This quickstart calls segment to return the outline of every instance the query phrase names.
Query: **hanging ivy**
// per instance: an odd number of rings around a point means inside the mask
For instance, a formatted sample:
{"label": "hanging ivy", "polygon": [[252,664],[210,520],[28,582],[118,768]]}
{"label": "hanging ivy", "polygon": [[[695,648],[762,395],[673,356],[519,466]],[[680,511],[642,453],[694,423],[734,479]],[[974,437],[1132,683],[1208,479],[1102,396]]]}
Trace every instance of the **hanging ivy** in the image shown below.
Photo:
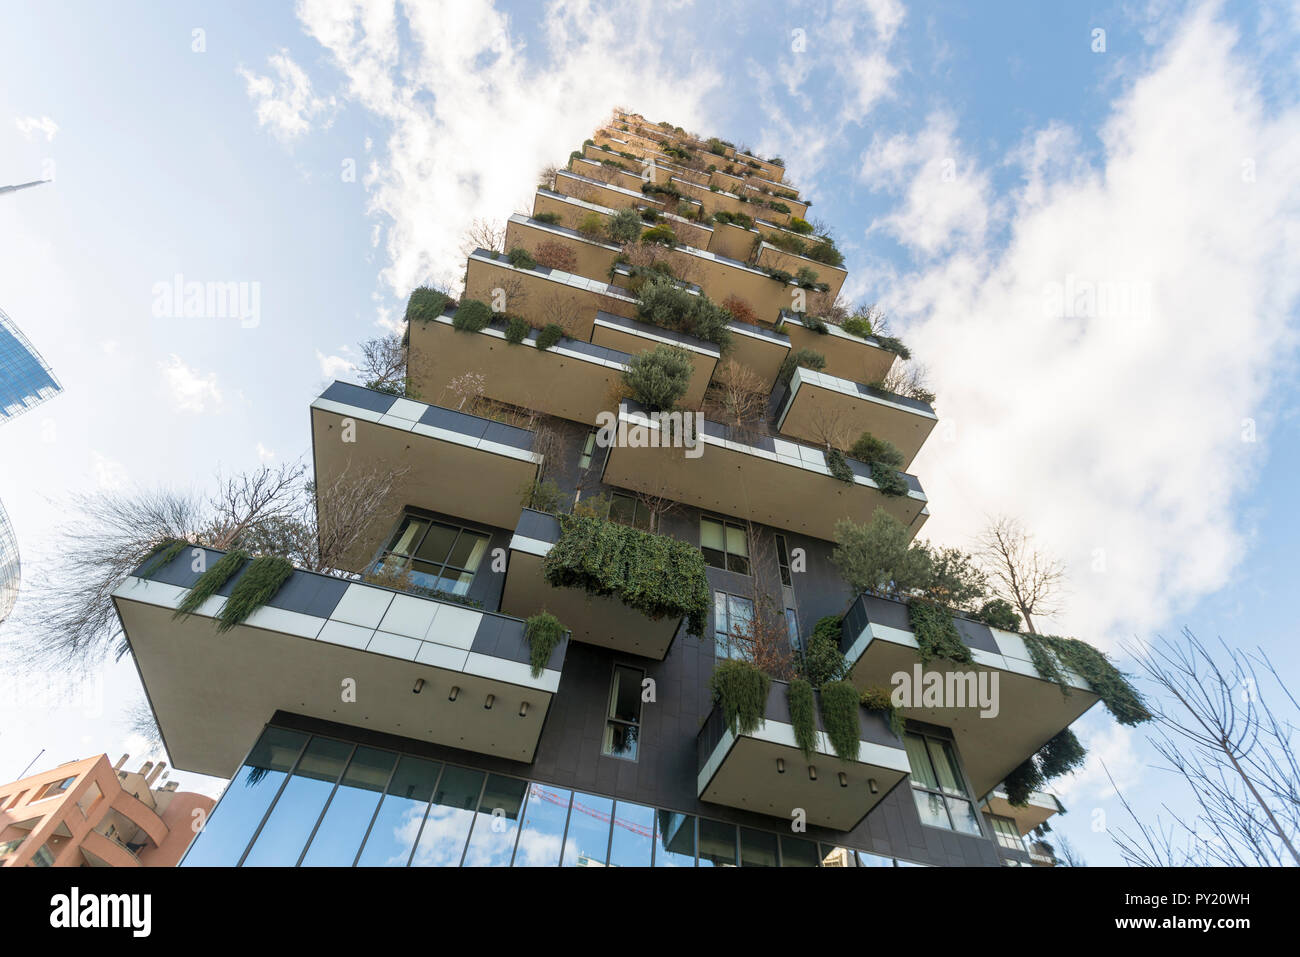
{"label": "hanging ivy", "polygon": [[1066,697],[1072,692],[1064,671],[1071,671],[1083,677],[1102,700],[1109,711],[1120,724],[1132,726],[1147,721],[1152,717],[1141,696],[1125,677],[1102,652],[1080,639],[1026,633],[1021,635],[1029,652],[1032,663],[1044,678],[1057,684]]}
{"label": "hanging ivy", "polygon": [[249,557],[248,553],[241,550],[233,550],[222,556],[218,561],[207,568],[182,599],[173,616],[175,618],[187,617],[195,611],[209,598],[216,594],[227,581],[242,568]]}
{"label": "hanging ivy", "polygon": [[787,697],[796,742],[806,758],[811,759],[816,749],[816,740],[815,703],[812,685],[807,680],[795,678],[788,684]]}
{"label": "hanging ivy", "polygon": [[941,658],[964,664],[973,664],[973,657],[969,648],[961,639],[950,613],[940,605],[920,599],[913,599],[908,608],[911,626],[918,643],[921,662],[927,666],[932,659]]}
{"label": "hanging ivy", "polygon": [[847,462],[845,454],[837,448],[829,448],[825,456],[828,469],[835,479],[848,484],[854,484],[854,475]]}
{"label": "hanging ivy", "polygon": [[897,737],[902,738],[905,728],[905,721],[900,710],[893,704],[890,692],[884,688],[872,687],[863,692],[860,699],[862,706],[872,711],[884,712],[891,730]]}
{"label": "hanging ivy", "polygon": [[140,570],[137,577],[148,578],[151,574],[167,565],[191,543],[181,539],[172,538],[163,540],[146,558],[146,563]]}
{"label": "hanging ivy", "polygon": [[1017,807],[1025,807],[1028,803],[1031,794],[1043,786],[1044,782],[1033,755],[1014,769],[1004,780],[1004,786],[1010,805]]}
{"label": "hanging ivy", "polygon": [[1008,775],[1004,781],[1004,787],[1010,804],[1017,807],[1026,807],[1033,792],[1043,789],[1051,779],[1081,768],[1086,759],[1087,752],[1070,728],[1065,728],[1056,735]]}
{"label": "hanging ivy", "polygon": [[721,707],[725,724],[736,736],[751,734],[763,723],[771,678],[753,663],[741,660],[727,660],[717,666],[711,678],[710,685],[714,701]]}
{"label": "hanging ivy", "polygon": [[861,695],[849,681],[837,681],[821,686],[821,710],[822,722],[835,753],[844,761],[854,761],[858,758],[860,739],[859,711]]}
{"label": "hanging ivy", "polygon": [[219,613],[217,628],[219,632],[227,631],[244,621],[250,614],[270,600],[294,571],[293,564],[281,556],[262,556],[253,560],[244,574],[240,578]]}
{"label": "hanging ivy", "polygon": [[531,675],[536,678],[541,676],[555,648],[563,638],[567,629],[553,614],[542,612],[529,617],[526,621],[525,635],[530,651]]}

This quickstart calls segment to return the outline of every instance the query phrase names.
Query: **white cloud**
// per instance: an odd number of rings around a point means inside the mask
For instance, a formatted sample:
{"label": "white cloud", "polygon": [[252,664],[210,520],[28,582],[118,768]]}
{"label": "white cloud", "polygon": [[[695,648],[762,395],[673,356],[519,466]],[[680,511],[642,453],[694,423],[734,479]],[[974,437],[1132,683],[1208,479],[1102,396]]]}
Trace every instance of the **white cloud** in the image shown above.
{"label": "white cloud", "polygon": [[58,124],[51,118],[47,116],[36,117],[29,116],[16,118],[15,123],[18,130],[30,141],[37,134],[43,135],[47,142],[52,142],[59,129]]}
{"label": "white cloud", "polygon": [[264,462],[268,462],[274,459],[276,455],[274,451],[268,448],[263,443],[259,442],[256,445],[256,451],[259,461]]}
{"label": "white cloud", "polygon": [[[351,377],[357,368],[353,361],[345,356],[339,355],[326,355],[316,350],[316,357],[320,365],[322,375],[326,378],[332,380]],[[346,346],[343,351],[347,351]]]}
{"label": "white cloud", "polygon": [[[901,206],[883,223],[926,262],[880,291],[912,348],[929,366],[938,391],[939,427],[914,466],[932,501],[928,533],[941,540],[968,541],[987,513],[1018,514],[1070,568],[1069,614],[1053,625],[1107,644],[1150,628],[1226,583],[1244,548],[1236,500],[1267,453],[1272,411],[1264,400],[1292,342],[1300,282],[1300,187],[1300,110],[1261,98],[1251,67],[1234,56],[1234,29],[1215,20],[1211,7],[1187,17],[1149,68],[1117,100],[1099,135],[1104,149],[1095,169],[1077,158],[1077,133],[1055,125],[1031,134],[1007,159],[1024,170],[1023,185],[997,201],[990,197],[985,174],[963,159],[949,123],[933,116],[916,139],[873,144],[864,168],[902,190]],[[945,151],[954,152],[965,191],[948,198],[934,182],[930,163]],[[1259,442],[1243,441],[1247,420],[1258,420]],[[1088,289],[1104,292],[1103,300],[1089,301]]]}
{"label": "white cloud", "polygon": [[177,355],[171,354],[165,362],[159,363],[171,399],[178,411],[200,414],[212,407],[219,407],[223,401],[215,373],[210,373],[205,376],[196,369],[189,366]]}
{"label": "white cloud", "polygon": [[267,59],[277,77],[257,74],[241,66],[237,72],[245,79],[248,96],[254,101],[259,125],[267,128],[282,142],[290,142],[309,132],[318,117],[323,117],[325,126],[329,126],[336,104],[333,97],[322,98],[313,94],[310,79],[306,72],[291,59],[287,51],[283,50]]}
{"label": "white cloud", "polygon": [[100,489],[109,490],[116,490],[125,487],[130,476],[125,466],[97,451],[91,450],[91,474]]}

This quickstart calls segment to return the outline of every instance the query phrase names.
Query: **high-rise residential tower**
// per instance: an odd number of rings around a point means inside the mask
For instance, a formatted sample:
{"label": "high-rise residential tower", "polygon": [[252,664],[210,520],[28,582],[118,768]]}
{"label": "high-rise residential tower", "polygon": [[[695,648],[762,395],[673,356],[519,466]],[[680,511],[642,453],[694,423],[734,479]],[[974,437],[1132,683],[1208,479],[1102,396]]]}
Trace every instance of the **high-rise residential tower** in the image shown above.
{"label": "high-rise residential tower", "polygon": [[[1060,807],[1035,787],[1079,758],[1069,725],[1100,699],[1123,721],[1141,720],[1141,703],[1105,659],[1081,642],[1018,633],[1010,608],[971,604],[937,578],[904,580],[907,547],[929,516],[926,494],[910,466],[938,420],[926,389],[896,370],[907,349],[870,314],[849,315],[835,303],[846,276],[842,258],[776,160],[619,111],[536,190],[531,215],[511,215],[500,248],[470,252],[460,299],[422,287],[409,302],[404,381],[330,385],[309,409],[321,533],[344,577],[168,542],[115,592],[117,609],[174,765],[234,779],[184,864],[795,866],[1030,863],[1023,837]],[[867,570],[836,555],[836,544],[887,543],[896,562]],[[335,495],[353,482],[374,495]]]}

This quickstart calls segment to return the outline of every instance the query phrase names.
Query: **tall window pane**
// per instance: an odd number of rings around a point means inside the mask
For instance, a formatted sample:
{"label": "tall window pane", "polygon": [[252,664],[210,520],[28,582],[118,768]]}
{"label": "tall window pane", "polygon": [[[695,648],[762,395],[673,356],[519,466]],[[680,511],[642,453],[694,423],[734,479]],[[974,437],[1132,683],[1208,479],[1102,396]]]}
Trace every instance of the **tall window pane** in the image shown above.
{"label": "tall window pane", "polygon": [[296,864],[324,806],[341,774],[353,749],[350,743],[313,736],[244,862],[244,866],[292,866]]}
{"label": "tall window pane", "polygon": [[563,856],[563,866],[605,866],[607,862],[607,850],[609,841],[613,803],[610,799],[575,791],[573,798]]}
{"label": "tall window pane", "polygon": [[653,809],[640,805],[619,801],[615,808],[609,865],[620,867],[650,867],[653,840],[652,835],[655,814]]}
{"label": "tall window pane", "polygon": [[527,781],[493,774],[488,777],[463,862],[464,866],[509,866],[514,849],[520,815],[523,807]]}
{"label": "tall window pane", "polygon": [[655,812],[655,842],[654,867],[695,867],[695,816],[660,810]]}
{"label": "tall window pane", "polygon": [[417,847],[411,861],[411,866],[450,867],[459,866],[485,778],[484,772],[465,768],[448,766],[440,779],[422,829]]}
{"label": "tall window pane", "polygon": [[408,863],[442,767],[441,763],[404,755],[400,760],[376,815],[357,866],[405,867]]}
{"label": "tall window pane", "polygon": [[949,821],[942,796],[934,792],[915,790],[914,795],[922,824],[944,828],[950,828]]}
{"label": "tall window pane", "polygon": [[911,769],[911,778],[915,784],[937,789],[938,783],[931,767],[924,739],[917,735],[911,734],[906,734],[904,740],[905,748]]}
{"label": "tall window pane", "polygon": [[569,790],[547,787],[533,782],[529,787],[524,819],[513,862],[515,867],[551,867],[559,864],[571,794]]}
{"label": "tall window pane", "polygon": [[740,828],[741,857],[742,867],[774,867],[778,866],[777,851],[777,835],[768,832],[747,828]]}
{"label": "tall window pane", "polygon": [[737,861],[736,826],[705,819],[699,819],[699,867],[713,867],[718,866],[735,867]]}
{"label": "tall window pane", "polygon": [[965,792],[959,783],[955,761],[949,742],[932,739],[927,739],[928,750],[936,772],[940,786],[947,793],[960,795]]}
{"label": "tall window pane", "polygon": [[617,665],[614,670],[611,688],[605,735],[602,751],[605,755],[635,760],[637,756],[637,747],[641,709],[641,685],[644,675],[642,671]]}
{"label": "tall window pane", "polygon": [[782,836],[780,840],[781,850],[781,862],[783,867],[817,867],[820,863],[820,859],[817,844],[811,841],[787,836]]}
{"label": "tall window pane", "polygon": [[351,866],[392,772],[397,757],[396,753],[367,747],[357,747],[347,769],[324,814],[302,862],[303,866]]}
{"label": "tall window pane", "polygon": [[235,866],[307,740],[307,734],[278,728],[267,728],[249,755],[243,767],[231,782],[183,860],[183,866]]}

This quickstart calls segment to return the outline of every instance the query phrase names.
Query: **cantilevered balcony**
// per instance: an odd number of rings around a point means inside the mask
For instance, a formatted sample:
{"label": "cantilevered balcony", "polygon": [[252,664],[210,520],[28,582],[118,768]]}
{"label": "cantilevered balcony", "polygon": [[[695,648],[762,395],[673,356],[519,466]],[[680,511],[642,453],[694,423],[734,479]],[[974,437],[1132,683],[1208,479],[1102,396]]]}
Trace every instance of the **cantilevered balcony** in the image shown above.
{"label": "cantilevered balcony", "polygon": [[[140,568],[114,591],[113,600],[172,762],[181,769],[228,778],[236,772],[246,748],[278,709],[521,762],[531,761],[563,664],[568,638],[557,644],[540,676],[533,677],[523,621],[446,602],[299,570],[292,574],[269,601],[224,633],[217,632],[216,619],[241,576],[237,575],[189,617],[174,618],[174,610],[198,578],[189,548],[169,563],[139,578]],[[222,553],[207,550],[206,567],[212,567]]]}
{"label": "cantilevered balcony", "polygon": [[852,438],[868,432],[895,445],[904,456],[903,468],[909,465],[936,424],[937,417],[929,405],[921,401],[871,388],[862,384],[805,368],[797,368],[786,390],[777,399],[777,428],[783,435],[815,442],[822,438],[829,422]]}
{"label": "cantilevered balcony", "polygon": [[573,259],[573,272],[588,277],[605,277],[622,252],[621,245],[582,235],[575,228],[549,223],[519,214],[513,214],[506,223],[505,249],[523,248],[536,257],[540,246],[546,242],[571,255]]}
{"label": "cantilevered balcony", "polygon": [[574,640],[660,661],[665,657],[682,622],[681,617],[653,619],[611,597],[593,596],[580,588],[554,587],[547,582],[542,563],[562,533],[557,516],[524,508],[510,543],[510,553],[501,605],[502,611],[525,618],[544,610],[553,614],[569,629]]}
{"label": "cantilevered balcony", "polygon": [[[861,689],[893,689],[895,675],[906,675],[913,686],[918,669],[938,674],[946,684],[937,704],[902,707],[904,717],[951,728],[977,796],[986,795],[1021,763],[1100,700],[1082,677],[1066,672],[1071,693],[1063,696],[1061,687],[1039,675],[1020,636],[961,618],[954,618],[955,627],[975,662],[969,666],[938,658],[922,669],[906,604],[862,594],[844,616],[840,648],[849,667],[848,679]],[[998,681],[993,708],[982,708],[976,701],[981,680],[989,692]]]}
{"label": "cantilevered balcony", "polygon": [[[764,241],[760,247],[756,262],[758,266],[785,271],[793,275],[798,273],[801,269],[809,269],[817,274],[819,282],[826,283],[829,288],[828,295],[832,301],[837,297],[847,276],[847,270],[842,267],[836,267],[802,255],[780,249]],[[816,241],[809,239],[810,244]]]}
{"label": "cantilevered balcony", "polygon": [[1000,786],[988,796],[987,803],[990,811],[994,814],[1014,820],[1020,835],[1024,836],[1056,814],[1065,812],[1056,796],[1048,792],[1034,791],[1030,793],[1026,806],[1018,807],[1010,803],[1006,792]]}
{"label": "cantilevered balcony", "polygon": [[[344,566],[359,571],[373,559],[373,551],[390,529],[391,515],[409,505],[500,528],[512,527],[517,517],[520,489],[536,477],[541,456],[533,451],[534,432],[435,405],[430,405],[337,381],[311,404],[314,472],[319,488],[365,476],[371,469],[402,470],[389,490],[389,509],[381,509],[373,528],[364,529]],[[322,534],[328,534],[328,515],[321,514]]]}
{"label": "cantilevered balcony", "polygon": [[883,380],[896,359],[896,354],[884,348],[877,339],[859,337],[829,323],[825,324],[826,333],[820,333],[807,327],[795,313],[783,311],[780,318],[782,332],[789,338],[791,350],[808,349],[823,355],[826,361],[825,373],[839,378],[867,384]]}
{"label": "cantilevered balcony", "polygon": [[[570,160],[569,167],[570,172],[588,179],[599,181],[607,181],[626,190],[640,191],[640,186],[643,181],[638,171],[604,164],[597,160],[574,157]],[[627,162],[615,159],[614,162],[622,162],[625,167]],[[661,182],[656,176],[653,181]]]}
{"label": "cantilevered balcony", "polygon": [[598,311],[595,319],[591,336],[591,342],[633,355],[652,349],[659,345],[670,345],[683,348],[690,354],[694,367],[689,387],[681,402],[682,408],[699,409],[720,357],[719,348],[713,343],[682,333],[640,321]]}
{"label": "cantilevered balcony", "polygon": [[831,541],[836,521],[845,517],[867,522],[879,506],[916,533],[927,518],[926,497],[915,477],[903,474],[909,492],[900,496],[884,495],[872,479],[868,465],[847,459],[854,481],[844,482],[832,477],[822,450],[785,439],[733,429],[716,422],[704,421],[702,431],[703,445],[692,449],[666,447],[672,440],[662,437],[659,424],[634,402],[625,399],[619,410],[620,425],[630,441],[611,447],[604,467],[603,482],[652,495],[664,495],[696,507],[742,518]]}
{"label": "cantilevered balcony", "polygon": [[732,346],[728,356],[755,372],[768,388],[775,382],[781,365],[791,349],[791,339],[783,332],[778,332],[771,327],[733,321],[727,324],[732,336]]}
{"label": "cantilevered balcony", "polygon": [[617,209],[633,205],[643,205],[653,201],[637,188],[627,188],[593,179],[573,172],[557,171],[555,181],[555,191],[569,196],[612,209]]}
{"label": "cantilevered balcony", "polygon": [[494,303],[494,290],[504,290],[506,311],[524,317],[537,327],[559,321],[573,338],[589,339],[595,314],[599,310],[631,318],[636,316],[638,301],[627,289],[605,281],[539,265],[532,269],[512,266],[503,254],[496,258],[490,250],[477,249],[468,258],[464,298]]}
{"label": "cantilevered balcony", "polygon": [[[506,338],[506,322],[498,320],[477,333],[453,329],[454,311],[433,320],[411,324],[408,366],[409,385],[418,395],[448,396],[452,382],[468,371],[483,374],[482,395],[497,401],[593,426],[601,409],[610,409],[631,355],[605,346],[564,338],[546,350],[537,349],[538,330],[531,330],[522,342],[511,345]],[[657,343],[642,338],[637,352],[651,348]],[[635,346],[636,335],[626,336],[629,346]],[[701,395],[707,382],[707,373],[699,388]]]}
{"label": "cantilevered balcony", "polygon": [[[534,218],[542,214],[552,214],[558,217],[559,224],[576,231],[586,213],[595,213],[607,220],[615,213],[616,209],[543,188],[539,188],[534,199]],[[702,249],[711,248],[714,226],[694,222],[672,213],[663,211],[643,196],[639,199],[622,204],[622,208],[632,207],[640,211],[654,206],[659,222],[667,223],[675,232],[680,243]]]}
{"label": "cantilevered balcony", "polygon": [[833,751],[817,710],[817,749],[810,760],[798,747],[790,715],[785,682],[771,682],[763,723],[751,734],[737,736],[726,726],[721,707],[716,704],[697,736],[697,792],[699,800],[789,820],[793,808],[805,809],[808,823],[841,831],[852,830],[911,770],[904,748],[880,713],[859,708],[859,753],[856,761],[842,761]]}

